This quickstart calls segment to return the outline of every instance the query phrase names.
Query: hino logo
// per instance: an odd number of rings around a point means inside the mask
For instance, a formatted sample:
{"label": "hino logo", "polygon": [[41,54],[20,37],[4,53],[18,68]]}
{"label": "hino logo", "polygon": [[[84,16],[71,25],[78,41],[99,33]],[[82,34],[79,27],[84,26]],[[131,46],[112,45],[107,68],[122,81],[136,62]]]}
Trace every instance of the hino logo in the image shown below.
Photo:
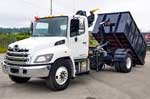
{"label": "hino logo", "polygon": [[19,49],[18,45],[16,45],[13,47],[13,51],[19,51]]}

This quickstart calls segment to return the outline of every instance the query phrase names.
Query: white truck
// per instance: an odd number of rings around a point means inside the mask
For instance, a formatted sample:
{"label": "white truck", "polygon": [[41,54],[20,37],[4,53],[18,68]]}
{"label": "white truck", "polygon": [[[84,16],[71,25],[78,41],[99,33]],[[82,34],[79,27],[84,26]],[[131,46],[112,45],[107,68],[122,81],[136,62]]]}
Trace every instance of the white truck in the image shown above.
{"label": "white truck", "polygon": [[[115,65],[117,71],[126,73],[131,71],[132,65],[132,51],[127,49],[117,49],[109,54],[110,52],[104,48],[110,43],[106,42],[97,47],[92,50],[92,53],[97,53],[90,56],[89,51],[89,35],[88,31],[89,23],[89,16],[88,18],[84,15],[80,13],[76,15],[70,16],[55,16],[45,17],[41,18],[35,17],[35,20],[31,26],[32,33],[32,37],[10,44],[9,46],[3,62],[2,63],[2,67],[4,72],[8,74],[11,80],[17,83],[23,83],[28,82],[31,77],[44,78],[48,87],[52,90],[56,91],[65,89],[69,84],[71,79],[76,77],[77,74],[90,73],[90,68],[93,69],[98,70],[102,68],[106,64],[113,66]],[[105,22],[101,22],[100,24],[102,27]],[[107,56],[107,60],[101,60],[106,58]],[[118,69],[119,65],[121,67]],[[117,64],[120,63],[120,65]]]}

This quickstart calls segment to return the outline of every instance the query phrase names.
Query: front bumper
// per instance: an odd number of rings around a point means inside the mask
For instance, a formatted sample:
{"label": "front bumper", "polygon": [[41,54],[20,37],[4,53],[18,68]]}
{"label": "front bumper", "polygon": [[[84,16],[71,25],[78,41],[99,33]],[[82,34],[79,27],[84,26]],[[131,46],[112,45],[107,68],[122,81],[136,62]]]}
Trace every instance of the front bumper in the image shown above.
{"label": "front bumper", "polygon": [[4,73],[11,75],[22,77],[47,77],[49,74],[50,69],[51,65],[47,64],[48,65],[44,65],[32,66],[32,65],[27,67],[23,66],[12,66],[8,65],[3,62],[2,65],[2,69]]}

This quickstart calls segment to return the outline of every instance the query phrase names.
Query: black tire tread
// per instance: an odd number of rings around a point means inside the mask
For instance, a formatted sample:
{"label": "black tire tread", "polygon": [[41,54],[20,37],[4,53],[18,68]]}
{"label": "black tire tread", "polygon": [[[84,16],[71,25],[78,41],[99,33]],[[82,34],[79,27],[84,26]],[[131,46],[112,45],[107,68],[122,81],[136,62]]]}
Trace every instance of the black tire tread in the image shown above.
{"label": "black tire tread", "polygon": [[[63,60],[59,60],[55,62],[52,66],[50,71],[49,76],[46,80],[47,87],[51,90],[54,91],[58,91],[66,89],[70,82],[71,76],[71,71],[70,60],[65,60],[67,59]],[[65,66],[68,70],[68,74],[69,76],[67,82],[63,85],[61,86],[57,84],[54,77],[52,76],[55,76],[55,73],[58,68],[60,64],[66,65]]]}
{"label": "black tire tread", "polygon": [[[126,65],[126,59],[125,60],[125,61],[121,62],[116,62],[115,64],[115,68],[117,72],[126,73],[130,72],[132,68],[132,64],[130,69],[127,69]],[[131,57],[131,61],[132,59],[132,58],[130,54],[127,54],[127,57],[125,58],[130,57]]]}

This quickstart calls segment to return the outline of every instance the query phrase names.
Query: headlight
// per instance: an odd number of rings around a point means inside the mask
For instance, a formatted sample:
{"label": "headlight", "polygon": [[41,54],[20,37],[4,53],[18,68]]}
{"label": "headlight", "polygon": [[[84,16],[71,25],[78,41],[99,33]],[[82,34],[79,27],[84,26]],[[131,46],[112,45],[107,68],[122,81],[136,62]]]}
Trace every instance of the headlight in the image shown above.
{"label": "headlight", "polygon": [[46,62],[50,62],[53,57],[53,54],[44,54],[46,55],[41,55],[37,56],[34,62],[35,63],[41,63]]}

